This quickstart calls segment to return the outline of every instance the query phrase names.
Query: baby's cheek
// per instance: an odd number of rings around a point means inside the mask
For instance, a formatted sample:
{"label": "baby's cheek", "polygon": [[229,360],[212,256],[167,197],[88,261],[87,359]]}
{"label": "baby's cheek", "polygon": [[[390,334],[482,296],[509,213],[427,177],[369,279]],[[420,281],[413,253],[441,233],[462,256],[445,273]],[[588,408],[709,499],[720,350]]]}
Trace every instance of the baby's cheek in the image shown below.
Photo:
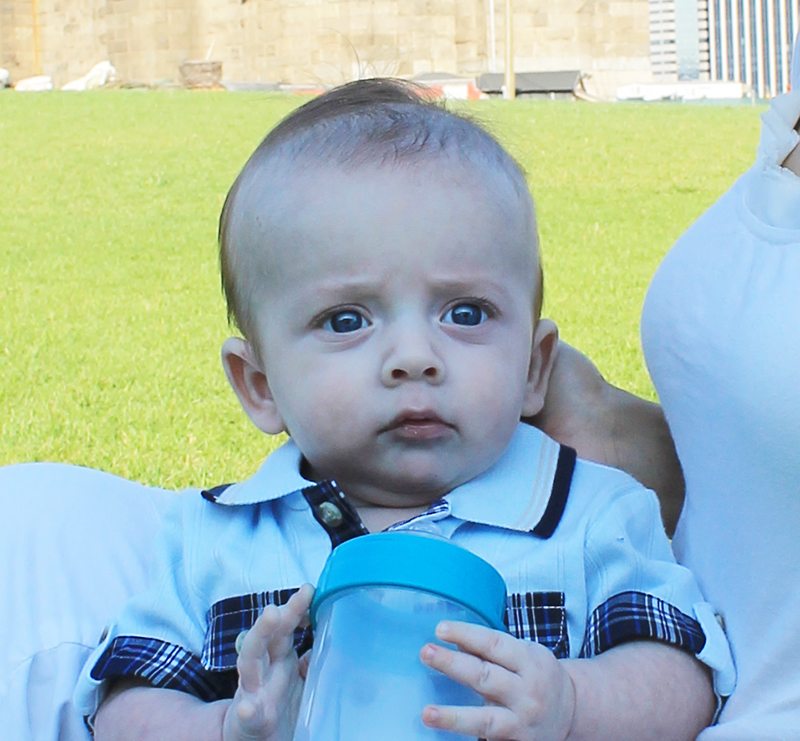
{"label": "baby's cheek", "polygon": [[524,385],[511,383],[507,378],[500,380],[495,376],[488,375],[483,377],[477,374],[473,383],[463,396],[471,400],[469,407],[464,409],[474,423],[479,424],[486,444],[496,441],[499,446],[504,447],[520,419],[524,400]]}
{"label": "baby's cheek", "polygon": [[337,383],[326,382],[315,385],[308,385],[297,395],[292,417],[294,438],[305,454],[314,450],[323,451],[340,448],[355,431],[360,407],[369,401],[363,395],[350,388],[344,388]]}

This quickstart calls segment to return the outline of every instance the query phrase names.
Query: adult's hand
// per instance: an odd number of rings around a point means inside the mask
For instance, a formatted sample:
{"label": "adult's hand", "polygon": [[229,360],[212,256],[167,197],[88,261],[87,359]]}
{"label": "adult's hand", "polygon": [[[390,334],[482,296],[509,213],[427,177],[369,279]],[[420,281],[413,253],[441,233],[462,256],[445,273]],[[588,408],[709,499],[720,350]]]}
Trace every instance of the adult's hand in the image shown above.
{"label": "adult's hand", "polygon": [[657,493],[661,502],[662,516],[668,532],[672,534],[683,503],[684,481],[670,432],[660,406],[629,393],[608,383],[590,359],[563,341],[559,341],[556,358],[543,410],[537,416],[523,420],[538,427],[558,441],[575,448],[580,457],[622,469]]}
{"label": "adult's hand", "polygon": [[[800,176],[800,144],[798,144],[783,162],[782,166]],[[800,132],[800,122],[800,120],[795,128],[796,131]]]}

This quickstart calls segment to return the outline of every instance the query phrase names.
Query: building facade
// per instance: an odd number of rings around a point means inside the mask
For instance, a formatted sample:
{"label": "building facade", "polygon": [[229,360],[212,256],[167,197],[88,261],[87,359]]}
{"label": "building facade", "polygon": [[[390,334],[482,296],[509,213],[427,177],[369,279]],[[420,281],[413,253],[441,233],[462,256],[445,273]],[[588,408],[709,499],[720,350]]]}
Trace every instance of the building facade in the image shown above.
{"label": "building facade", "polygon": [[[505,51],[505,0],[0,0],[0,66],[10,69],[13,80],[36,74],[49,74],[58,86],[83,74],[98,61],[110,59],[121,80],[151,84],[178,79],[179,64],[190,59],[214,59],[223,63],[223,80],[241,82],[271,82],[330,85],[361,76],[390,74],[410,77],[425,73],[447,73],[474,77],[486,71],[502,71]],[[517,71],[582,70],[598,94],[613,93],[615,86],[650,76],[648,0],[513,0],[513,49]]]}
{"label": "building facade", "polygon": [[770,97],[788,89],[790,69],[792,45],[800,27],[800,4],[795,0],[708,0],[709,37],[711,41],[709,64],[709,77],[713,79],[741,81],[754,90],[759,97]]}
{"label": "building facade", "polygon": [[796,0],[651,0],[651,58],[654,78],[663,79],[726,81],[743,83],[756,97],[767,98],[788,90],[792,45],[800,27],[800,2]]}
{"label": "building facade", "polygon": [[506,7],[511,6],[514,66],[518,72],[578,70],[586,76],[586,90],[600,97],[613,97],[617,86],[652,81],[696,79],[742,81],[763,98],[787,89],[791,42],[798,29],[800,0],[507,0],[0,0],[0,66],[9,70],[13,80],[37,74],[49,74],[57,87],[84,74],[98,61],[110,60],[122,82],[150,84],[177,82],[183,61],[209,59],[221,62],[223,81],[246,83],[280,83],[327,86],[364,76],[446,73],[470,77],[503,70],[506,45]]}

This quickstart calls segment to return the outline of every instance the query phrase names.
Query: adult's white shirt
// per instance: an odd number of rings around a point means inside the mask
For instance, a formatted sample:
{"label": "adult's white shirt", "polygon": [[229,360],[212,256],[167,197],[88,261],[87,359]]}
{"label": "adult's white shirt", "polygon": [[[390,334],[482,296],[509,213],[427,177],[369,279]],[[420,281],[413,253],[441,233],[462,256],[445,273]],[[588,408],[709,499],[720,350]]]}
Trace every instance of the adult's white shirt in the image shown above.
{"label": "adult's white shirt", "polygon": [[101,631],[121,609],[131,594],[145,589],[153,546],[161,526],[162,516],[174,495],[92,469],[53,463],[36,463],[0,467],[0,502],[4,510],[0,520],[0,541],[4,561],[0,578],[0,634],[0,738],[21,741],[91,741],[85,723],[71,701],[75,683],[80,670],[101,636]]}
{"label": "adult's white shirt", "polygon": [[694,571],[707,598],[722,613],[738,672],[738,687],[722,712],[719,725],[702,733],[703,740],[800,739],[800,178],[779,165],[799,140],[793,128],[800,115],[800,91],[775,99],[765,117],[757,163],[684,234],[664,260],[649,288],[642,320],[642,340],[647,363],[673,435],[686,478],[686,500],[673,543],[677,558]]}

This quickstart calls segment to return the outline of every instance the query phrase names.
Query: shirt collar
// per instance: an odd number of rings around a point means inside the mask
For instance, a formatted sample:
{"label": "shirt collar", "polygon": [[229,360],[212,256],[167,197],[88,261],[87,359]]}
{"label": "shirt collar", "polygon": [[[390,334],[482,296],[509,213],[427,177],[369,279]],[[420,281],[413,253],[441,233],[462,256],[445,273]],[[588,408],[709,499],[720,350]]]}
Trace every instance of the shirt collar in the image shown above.
{"label": "shirt collar", "polygon": [[551,498],[559,457],[560,445],[536,428],[520,422],[501,458],[485,472],[453,490],[444,499],[449,502],[451,515],[462,520],[503,528],[527,532],[533,531],[542,520]]}
{"label": "shirt collar", "polygon": [[228,487],[217,499],[217,503],[229,505],[247,505],[273,501],[316,484],[306,479],[301,474],[302,454],[293,441],[290,439],[269,455],[254,475],[246,480]]}
{"label": "shirt collar", "polygon": [[[520,423],[503,455],[494,465],[480,475],[456,488],[442,499],[448,503],[451,515],[461,520],[527,532],[532,531],[542,520],[551,498],[560,448],[559,444],[534,427]],[[244,505],[272,501],[316,484],[300,475],[302,455],[293,441],[289,440],[270,455],[254,475],[246,481],[228,487],[216,501],[221,504]]]}

